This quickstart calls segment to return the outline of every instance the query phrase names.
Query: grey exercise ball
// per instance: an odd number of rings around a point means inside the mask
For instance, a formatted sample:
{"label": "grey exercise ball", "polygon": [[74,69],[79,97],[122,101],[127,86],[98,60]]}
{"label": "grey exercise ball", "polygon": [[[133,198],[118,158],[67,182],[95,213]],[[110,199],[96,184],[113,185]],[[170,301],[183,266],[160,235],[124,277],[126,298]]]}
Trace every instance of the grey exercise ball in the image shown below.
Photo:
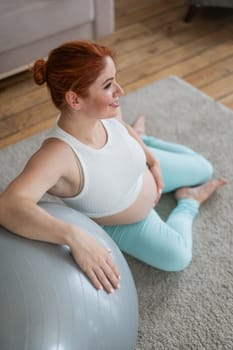
{"label": "grey exercise ball", "polygon": [[59,204],[49,203],[40,203],[41,207],[54,216],[67,222],[75,224],[86,230],[102,244],[112,249],[112,258],[121,273],[121,287],[112,294],[108,294],[104,291],[97,291],[77,266],[70,253],[68,247],[25,239],[11,233],[0,227],[0,350],[7,350],[133,350],[136,344],[138,325],[138,303],[135,285],[129,268],[125,259],[119,249],[109,236],[96,224],[85,216],[70,208]]}

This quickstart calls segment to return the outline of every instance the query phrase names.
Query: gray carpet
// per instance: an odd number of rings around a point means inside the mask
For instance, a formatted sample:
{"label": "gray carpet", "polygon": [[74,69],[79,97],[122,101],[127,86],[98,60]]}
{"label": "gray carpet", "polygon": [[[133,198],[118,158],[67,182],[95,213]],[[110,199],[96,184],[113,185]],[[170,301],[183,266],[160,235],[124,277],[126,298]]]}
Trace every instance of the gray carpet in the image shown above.
{"label": "gray carpet", "polygon": [[[132,122],[136,115],[144,113],[147,118],[147,128],[150,134],[163,139],[184,144],[200,152],[213,163],[216,176],[225,176],[230,180],[229,184],[213,196],[208,202],[204,204],[194,225],[193,234],[193,260],[191,264],[185,271],[177,273],[168,273],[156,270],[130,257],[126,256],[134,277],[139,297],[140,320],[137,350],[150,350],[197,349],[220,350],[233,349],[233,274],[232,270],[233,254],[232,248],[233,238],[233,195],[232,186],[233,164],[233,142],[232,138],[233,122],[233,112],[213,100],[185,82],[176,77],[168,77],[129,94],[122,99],[122,107],[125,118],[128,122]],[[0,192],[11,179],[21,170],[30,154],[34,152],[46,135],[46,132],[0,151],[1,170],[0,185]],[[175,203],[171,194],[163,197],[158,207],[161,216],[165,218]]]}

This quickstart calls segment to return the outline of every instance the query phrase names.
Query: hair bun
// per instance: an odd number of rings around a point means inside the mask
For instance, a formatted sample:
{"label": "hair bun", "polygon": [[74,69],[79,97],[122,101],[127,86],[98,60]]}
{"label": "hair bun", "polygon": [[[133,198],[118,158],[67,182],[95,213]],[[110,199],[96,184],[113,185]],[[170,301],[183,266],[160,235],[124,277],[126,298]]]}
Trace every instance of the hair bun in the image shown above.
{"label": "hair bun", "polygon": [[47,79],[46,78],[47,62],[43,59],[39,59],[37,60],[36,60],[33,66],[33,77],[36,84],[41,85],[46,82]]}

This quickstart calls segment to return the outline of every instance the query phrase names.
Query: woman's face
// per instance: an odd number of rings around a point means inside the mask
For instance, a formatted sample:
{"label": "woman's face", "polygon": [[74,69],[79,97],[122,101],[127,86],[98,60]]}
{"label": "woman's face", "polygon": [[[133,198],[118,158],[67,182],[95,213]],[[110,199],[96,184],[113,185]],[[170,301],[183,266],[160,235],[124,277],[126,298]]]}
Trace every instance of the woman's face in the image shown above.
{"label": "woman's face", "polygon": [[95,118],[104,118],[113,117],[117,114],[117,110],[120,106],[119,101],[119,97],[123,95],[123,90],[117,82],[115,77],[116,73],[115,65],[111,57],[105,57],[106,63],[105,67],[96,80],[89,88],[89,93],[88,97],[83,99],[82,110],[89,115]]}

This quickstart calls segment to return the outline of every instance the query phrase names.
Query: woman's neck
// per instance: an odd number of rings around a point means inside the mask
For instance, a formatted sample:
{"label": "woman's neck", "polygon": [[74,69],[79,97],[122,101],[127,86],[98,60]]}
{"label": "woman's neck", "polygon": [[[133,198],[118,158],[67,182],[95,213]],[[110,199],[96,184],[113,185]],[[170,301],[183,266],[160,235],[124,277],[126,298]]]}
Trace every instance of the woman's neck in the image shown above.
{"label": "woman's neck", "polygon": [[58,126],[71,135],[76,138],[81,142],[90,146],[94,148],[102,148],[106,144],[107,140],[107,133],[102,123],[99,119],[95,119],[81,116],[77,114],[78,115],[73,115],[61,113],[58,123]]}

